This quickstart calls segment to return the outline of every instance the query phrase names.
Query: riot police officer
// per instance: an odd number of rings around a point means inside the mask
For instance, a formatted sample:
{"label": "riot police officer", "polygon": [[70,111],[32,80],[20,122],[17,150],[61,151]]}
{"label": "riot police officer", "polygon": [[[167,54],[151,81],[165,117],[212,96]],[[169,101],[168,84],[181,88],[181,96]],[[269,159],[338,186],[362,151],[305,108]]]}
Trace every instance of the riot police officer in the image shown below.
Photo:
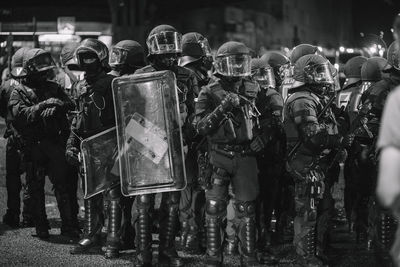
{"label": "riot police officer", "polygon": [[289,152],[287,169],[295,181],[295,205],[296,213],[294,229],[295,230],[294,243],[297,254],[303,256],[306,264],[314,265],[321,265],[320,258],[325,259],[324,252],[324,245],[326,238],[327,224],[329,220],[328,211],[328,203],[330,198],[330,181],[324,180],[327,167],[323,162],[323,150],[341,147],[347,147],[351,144],[353,136],[349,135],[344,138],[338,134],[335,118],[329,106],[324,107],[329,103],[326,98],[326,93],[334,83],[330,67],[327,60],[318,55],[306,55],[298,59],[294,67],[294,77],[295,81],[293,93],[287,100],[284,110],[285,118],[284,122],[287,138]]}
{"label": "riot police officer", "polygon": [[[190,144],[185,164],[187,171],[187,178],[188,184],[185,190],[182,191],[179,210],[180,210],[181,230],[181,244],[184,250],[191,253],[200,253],[202,244],[205,240],[204,213],[205,195],[198,182],[198,169],[202,167],[197,165],[197,159],[203,157],[207,151],[206,143],[203,136],[197,136],[195,140]],[[191,32],[182,35],[182,56],[179,60],[179,65],[192,70],[195,75],[199,87],[207,85],[210,79],[208,73],[211,69],[213,60],[211,53],[211,49],[206,38],[200,34],[195,32]],[[196,99],[199,92],[194,92]]]}
{"label": "riot police officer", "polygon": [[[72,124],[71,131],[66,147],[66,151],[65,155],[69,163],[75,166],[79,166],[80,141],[115,126],[114,108],[111,83],[115,76],[107,74],[110,70],[109,62],[109,52],[107,46],[99,40],[90,38],[82,41],[80,45],[76,50],[76,56],[80,67],[85,73],[84,79],[77,83],[75,89],[77,93],[77,115]],[[84,254],[94,250],[99,249],[101,231],[103,223],[103,195],[98,194],[90,198],[84,200],[85,212],[85,222],[83,231],[83,235],[77,246],[70,251],[71,254]],[[108,201],[108,211],[109,218],[105,256],[107,258],[114,258],[119,255],[120,243],[118,232],[121,224],[121,213],[120,202],[121,192],[120,187],[116,186],[107,190],[104,195],[104,199]]]}
{"label": "riot police officer", "polygon": [[[112,70],[109,74],[116,76],[130,75],[134,73],[136,70],[145,66],[145,56],[143,47],[137,42],[133,40],[122,40],[116,44],[111,48],[110,53],[109,64]],[[122,219],[121,228],[120,232],[121,244],[123,248],[130,248],[134,247],[134,235],[135,237],[134,229],[132,225],[132,208],[135,197],[126,197],[122,196],[120,205],[122,209]]]}
{"label": "riot police officer", "polygon": [[69,179],[68,175],[69,167],[64,157],[66,140],[69,133],[69,126],[66,113],[74,107],[72,102],[61,87],[55,81],[55,64],[50,54],[41,49],[31,49],[24,54],[22,71],[26,76],[21,87],[15,88],[11,94],[9,107],[12,111],[14,119],[13,124],[24,138],[27,148],[27,162],[33,162],[28,187],[31,196],[37,237],[44,238],[49,237],[47,220],[45,210],[44,181],[47,173],[53,185],[62,223],[61,234],[70,237],[78,237],[79,233],[77,214],[76,191],[74,197],[69,191]]}
{"label": "riot police officer", "polygon": [[285,56],[282,53],[274,51],[272,51],[264,54],[261,58],[261,60],[265,60],[272,68],[274,72],[275,84],[276,88],[278,89],[280,88],[285,77],[285,73],[288,68],[289,68],[290,64],[290,60]]}
{"label": "riot police officer", "polygon": [[[257,206],[257,219],[259,238],[259,247],[267,254],[269,254],[269,247],[271,244],[271,225],[272,215],[275,208],[279,190],[279,184],[284,168],[284,160],[286,152],[282,146],[286,147],[286,141],[282,123],[283,99],[281,95],[275,90],[276,87],[273,69],[269,65],[265,59],[252,59],[251,63],[252,75],[253,80],[259,84],[261,89],[256,101],[256,105],[261,114],[259,118],[259,129],[268,135],[268,140],[265,148],[261,154],[257,156],[257,160],[259,172],[258,174],[260,190],[264,193],[258,197]],[[271,257],[264,257],[264,261],[271,262]]]}
{"label": "riot police officer", "polygon": [[[6,130],[3,137],[7,139],[6,152],[6,177],[7,199],[7,209],[6,213],[3,217],[3,223],[4,223],[11,227],[20,227],[20,192],[22,188],[20,175],[22,171],[23,162],[23,141],[22,137],[12,125],[12,115],[8,108],[8,104],[12,90],[16,87],[20,86],[20,80],[22,79],[21,72],[23,65],[23,55],[30,49],[23,47],[16,51],[12,58],[11,65],[11,78],[4,82],[0,89],[0,115],[5,119],[6,125]],[[22,226],[33,226],[32,217],[30,213],[29,202],[29,194],[25,185],[23,196]]]}
{"label": "riot police officer", "polygon": [[[147,39],[149,65],[135,72],[137,74],[166,70],[174,72],[179,90],[179,95],[181,118],[184,123],[183,128],[185,143],[189,144],[194,136],[190,121],[188,121],[192,116],[194,109],[194,92],[198,92],[197,82],[192,71],[182,67],[178,66],[178,59],[182,51],[181,44],[181,34],[173,27],[169,25],[159,25],[152,29]],[[175,248],[175,241],[176,229],[179,223],[179,208],[180,192],[168,192],[162,194],[160,210],[160,227],[159,238],[160,242],[159,247],[158,261],[159,265],[174,266],[183,266],[184,262],[178,255]],[[136,202],[138,216],[136,222],[136,226],[138,261],[138,265],[143,266],[151,266],[152,258],[152,239],[151,235],[152,223],[150,219],[154,202],[154,194],[137,195]]]}
{"label": "riot police officer", "polygon": [[229,186],[231,183],[235,200],[235,215],[238,221],[237,228],[237,234],[240,240],[241,264],[245,266],[257,264],[255,252],[256,232],[255,225],[255,201],[259,191],[257,176],[257,165],[255,154],[263,149],[266,142],[266,137],[262,135],[255,135],[257,111],[255,107],[255,100],[259,91],[259,86],[248,78],[250,74],[250,51],[244,44],[237,42],[227,42],[218,49],[215,61],[216,77],[215,82],[203,87],[196,103],[196,113],[197,129],[200,134],[207,136],[210,152],[210,163],[212,167],[211,182],[211,188],[206,191],[206,218],[207,240],[207,266],[222,266],[223,258],[221,242],[221,225],[226,213]]}

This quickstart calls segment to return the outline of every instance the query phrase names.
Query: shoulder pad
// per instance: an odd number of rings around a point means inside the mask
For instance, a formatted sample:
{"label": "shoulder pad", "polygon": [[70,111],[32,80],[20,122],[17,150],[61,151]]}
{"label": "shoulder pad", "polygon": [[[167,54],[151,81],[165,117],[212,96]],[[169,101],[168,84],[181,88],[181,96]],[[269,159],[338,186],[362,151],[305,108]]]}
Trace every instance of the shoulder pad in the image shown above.
{"label": "shoulder pad", "polygon": [[299,91],[292,94],[287,98],[286,103],[289,104],[296,100],[301,99],[307,99],[317,103],[319,105],[320,105],[320,101],[317,95],[313,94],[312,92],[306,91]]}
{"label": "shoulder pad", "polygon": [[388,81],[384,79],[384,80],[379,81],[372,85],[371,86],[369,89],[370,95],[373,96],[378,96],[384,92],[390,90],[390,85]]}

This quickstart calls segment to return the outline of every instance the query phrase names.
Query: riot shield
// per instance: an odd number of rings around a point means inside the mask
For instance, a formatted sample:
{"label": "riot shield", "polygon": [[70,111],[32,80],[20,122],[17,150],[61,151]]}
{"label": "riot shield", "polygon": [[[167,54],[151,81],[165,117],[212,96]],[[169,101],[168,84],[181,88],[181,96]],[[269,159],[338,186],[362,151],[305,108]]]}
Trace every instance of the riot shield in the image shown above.
{"label": "riot shield", "polygon": [[117,135],[120,161],[119,159],[121,174],[121,187],[123,195],[127,196],[163,192],[183,190],[186,185],[186,176],[184,162],[183,146],[177,86],[174,73],[169,71],[156,72],[120,77],[113,80],[112,86],[114,97],[117,127]]}
{"label": "riot shield", "polygon": [[87,199],[108,189],[119,184],[119,167],[117,162],[118,150],[116,126],[107,130],[85,139],[81,143],[81,153],[84,171],[84,198]]}

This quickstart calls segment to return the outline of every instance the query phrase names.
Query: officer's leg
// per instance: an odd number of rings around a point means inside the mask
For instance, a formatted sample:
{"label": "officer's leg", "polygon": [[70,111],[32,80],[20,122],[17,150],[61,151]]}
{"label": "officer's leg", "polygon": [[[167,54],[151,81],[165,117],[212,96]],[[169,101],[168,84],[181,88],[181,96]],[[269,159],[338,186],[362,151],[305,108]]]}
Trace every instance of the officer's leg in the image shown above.
{"label": "officer's leg", "polygon": [[121,199],[122,216],[121,231],[121,248],[124,249],[129,249],[134,248],[135,232],[135,230],[132,224],[132,209],[135,198],[136,197],[128,197],[122,196]]}
{"label": "officer's leg", "polygon": [[181,230],[180,243],[183,249],[186,250],[185,246],[186,246],[188,236],[190,227],[189,221],[193,216],[191,206],[192,208],[191,202],[192,204],[193,194],[193,185],[191,184],[187,184],[186,188],[182,191],[181,190],[181,195],[180,199],[179,208],[180,213],[179,217],[181,225]]}
{"label": "officer's leg", "polygon": [[318,204],[317,215],[317,238],[316,255],[324,262],[328,261],[328,257],[326,255],[326,250],[328,243],[328,237],[331,224],[331,220],[334,207],[334,201],[331,194],[330,185],[326,183],[324,191],[323,198]]}
{"label": "officer's leg", "polygon": [[234,210],[235,202],[233,192],[231,192],[231,186],[228,188],[230,189],[229,196],[230,194],[229,201],[227,207],[226,223],[225,232],[225,236],[223,244],[224,246],[224,254],[227,255],[234,255],[238,254],[238,248],[237,227],[237,219],[235,215],[235,208]]}
{"label": "officer's leg", "polygon": [[140,195],[136,197],[137,220],[136,223],[136,239],[137,261],[137,266],[152,266],[152,239],[151,232],[152,226],[151,213],[151,209],[154,203],[154,194],[148,194],[144,195]]}
{"label": "officer's leg", "polygon": [[[77,198],[78,182],[79,178],[78,169],[77,167],[68,165],[68,184],[67,182],[70,202],[72,216],[74,219],[77,218],[79,211],[79,206]],[[78,223],[78,220],[75,220],[75,223]],[[78,226],[77,224],[76,227]]]}
{"label": "officer's leg", "polygon": [[79,237],[80,231],[78,227],[78,223],[76,211],[77,202],[73,203],[72,199],[76,200],[76,191],[72,193],[69,179],[70,170],[69,172],[69,166],[65,159],[65,152],[63,147],[58,143],[46,140],[43,140],[40,144],[40,148],[47,158],[48,162],[49,177],[54,187],[55,196],[57,201],[62,224],[61,229],[61,234],[70,237],[75,238]]}
{"label": "officer's leg", "polygon": [[102,215],[102,202],[103,198],[101,193],[88,199],[84,199],[85,217],[83,232],[83,236],[76,246],[69,252],[72,254],[85,254],[93,252],[98,252],[100,248],[100,237],[104,219]]}
{"label": "officer's leg", "polygon": [[15,142],[11,136],[7,141],[6,150],[6,177],[7,199],[7,211],[3,218],[3,222],[11,227],[18,227],[20,220],[19,216],[20,214],[20,193],[21,189],[20,170],[20,155],[17,147]]}
{"label": "officer's leg", "polygon": [[316,215],[316,211],[310,207],[310,197],[308,196],[307,183],[304,181],[296,181],[295,186],[295,202],[296,216],[294,220],[294,238],[293,242],[296,249],[297,254],[308,258],[312,258],[315,254],[315,235]]}
{"label": "officer's leg", "polygon": [[120,204],[121,194],[121,190],[119,185],[106,192],[107,196],[106,197],[109,202],[108,209],[108,230],[107,235],[106,246],[105,257],[109,259],[111,258],[115,258],[119,256],[120,244],[120,237],[119,233],[121,226],[121,222],[122,212]]}
{"label": "officer's leg", "polygon": [[159,250],[159,265],[172,266],[183,266],[184,262],[178,255],[175,248],[175,239],[176,231],[179,221],[178,213],[179,211],[179,204],[180,192],[170,192],[162,194],[162,199],[160,209],[160,230],[159,237],[160,241]]}
{"label": "officer's leg", "polygon": [[235,215],[238,219],[239,222],[237,231],[240,244],[239,249],[241,256],[241,266],[253,266],[258,264],[256,257],[256,233],[255,210],[255,201],[259,192],[259,187],[257,173],[257,163],[255,157],[237,157],[235,160],[236,166],[232,180],[232,185],[235,198]]}

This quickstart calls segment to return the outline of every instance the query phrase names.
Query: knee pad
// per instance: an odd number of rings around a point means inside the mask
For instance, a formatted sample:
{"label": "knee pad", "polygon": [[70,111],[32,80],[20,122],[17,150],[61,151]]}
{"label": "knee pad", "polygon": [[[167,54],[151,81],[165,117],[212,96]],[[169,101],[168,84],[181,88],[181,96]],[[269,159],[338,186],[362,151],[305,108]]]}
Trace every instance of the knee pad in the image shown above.
{"label": "knee pad", "polygon": [[114,187],[109,190],[108,189],[107,195],[110,200],[114,200],[119,199],[122,195],[121,190],[119,186],[115,186],[117,187]]}
{"label": "knee pad", "polygon": [[140,209],[149,209],[151,205],[151,200],[152,196],[148,194],[144,194],[146,195],[141,195],[137,196],[136,201],[137,199],[137,207]]}
{"label": "knee pad", "polygon": [[180,197],[180,192],[170,192],[168,193],[168,197],[167,204],[170,205],[179,205]]}
{"label": "knee pad", "polygon": [[224,215],[226,212],[226,202],[222,200],[215,200],[211,199],[206,201],[206,213],[211,216],[218,217]]}
{"label": "knee pad", "polygon": [[235,206],[235,212],[236,212],[238,217],[240,218],[245,217],[255,217],[256,203],[255,201],[235,201],[234,208]]}

